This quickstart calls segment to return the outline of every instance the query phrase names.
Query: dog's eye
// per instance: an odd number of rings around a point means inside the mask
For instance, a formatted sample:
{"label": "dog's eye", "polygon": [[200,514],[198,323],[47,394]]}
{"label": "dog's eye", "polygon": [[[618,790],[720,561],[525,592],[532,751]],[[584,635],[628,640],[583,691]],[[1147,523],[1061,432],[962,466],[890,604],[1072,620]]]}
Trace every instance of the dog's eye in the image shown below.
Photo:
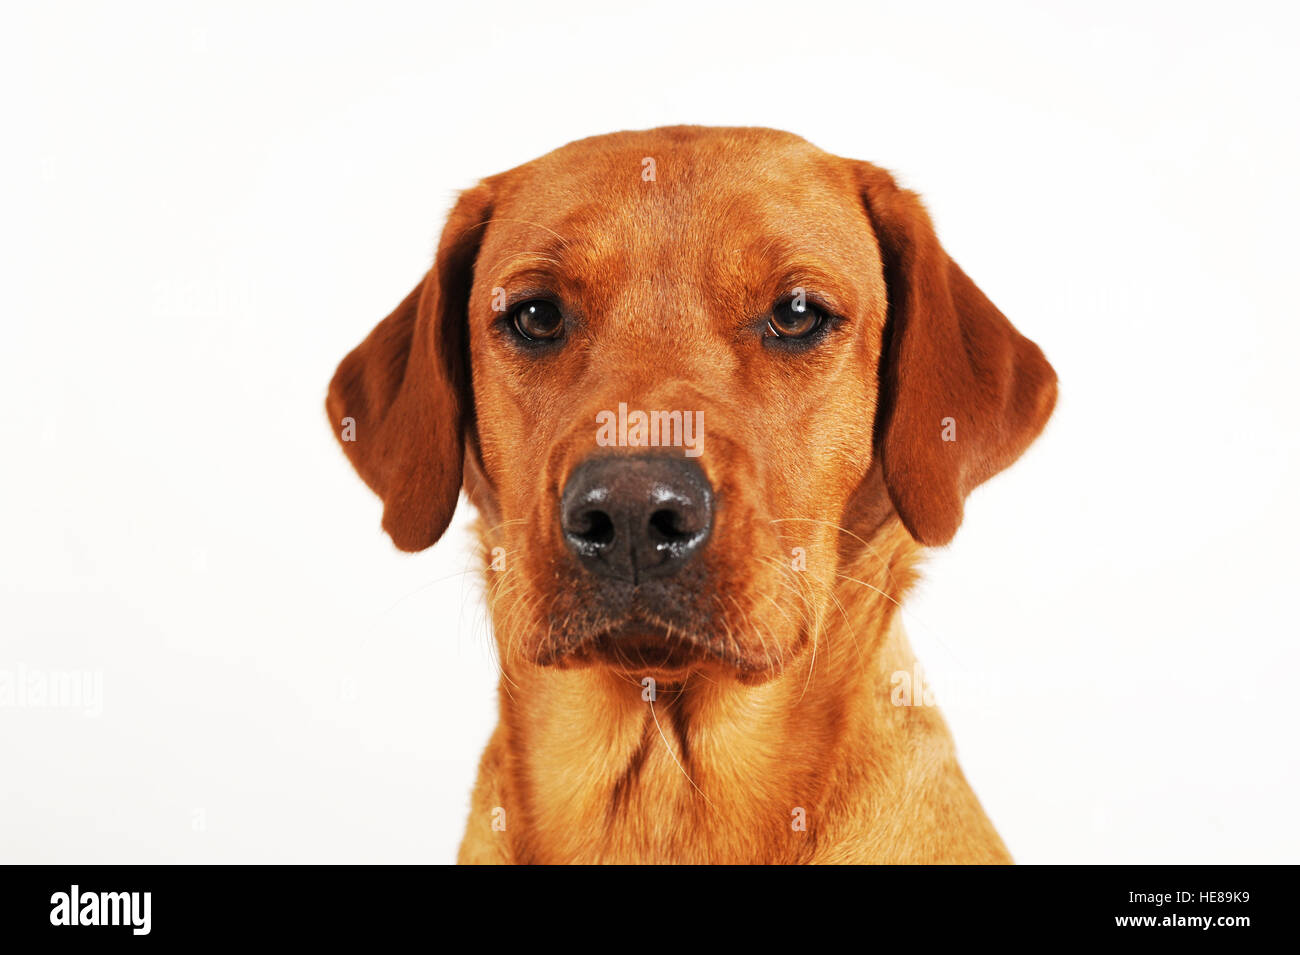
{"label": "dog's eye", "polygon": [[530,341],[550,341],[560,338],[564,329],[564,320],[561,311],[554,303],[541,299],[524,302],[512,311],[512,323],[519,335]]}
{"label": "dog's eye", "polygon": [[779,338],[792,339],[805,339],[810,337],[824,325],[827,319],[826,313],[816,305],[799,296],[782,302],[774,308],[768,327],[771,334]]}

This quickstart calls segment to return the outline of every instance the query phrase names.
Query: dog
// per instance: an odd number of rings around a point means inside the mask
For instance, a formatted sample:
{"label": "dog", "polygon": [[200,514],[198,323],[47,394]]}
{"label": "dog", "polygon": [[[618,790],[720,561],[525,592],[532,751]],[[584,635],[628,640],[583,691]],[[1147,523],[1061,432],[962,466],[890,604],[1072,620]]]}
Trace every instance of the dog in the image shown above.
{"label": "dog", "polygon": [[338,366],[325,405],[349,461],[383,502],[383,527],[402,551],[422,551],[444,534],[463,490],[475,509],[499,664],[499,721],[482,758],[459,858],[460,863],[1004,863],[1012,859],[960,770],[948,729],[935,707],[899,704],[895,675],[915,665],[897,613],[925,547],[948,544],[960,525],[967,492],[1013,462],[1042,430],[1056,404],[1056,375],[1038,347],[1019,333],[943,250],[921,201],[878,166],[830,155],[792,134],[759,128],[673,127],[584,138],[467,189],[453,206],[428,275]]}

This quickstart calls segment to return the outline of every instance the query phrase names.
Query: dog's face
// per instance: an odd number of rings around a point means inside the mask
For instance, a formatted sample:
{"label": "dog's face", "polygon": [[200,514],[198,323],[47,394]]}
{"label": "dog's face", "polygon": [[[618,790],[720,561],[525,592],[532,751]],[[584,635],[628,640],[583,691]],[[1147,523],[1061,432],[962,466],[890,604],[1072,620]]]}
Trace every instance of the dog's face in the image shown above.
{"label": "dog's face", "polygon": [[624,659],[644,673],[709,657],[748,672],[765,671],[787,659],[807,636],[808,597],[790,583],[793,545],[810,551],[807,574],[834,568],[824,557],[845,504],[870,465],[877,365],[887,306],[881,264],[863,204],[854,197],[851,170],[799,141],[771,137],[747,155],[728,137],[710,135],[569,146],[503,178],[491,230],[480,246],[469,309],[473,384],[483,473],[496,494],[505,547],[522,579],[525,650],[542,663]]}
{"label": "dog's face", "polygon": [[583,140],[485,182],[463,195],[444,232],[437,261],[425,282],[339,367],[328,404],[336,428],[354,427],[343,448],[385,502],[385,526],[404,550],[430,546],[447,526],[462,481],[484,517],[497,583],[495,612],[503,655],[543,666],[608,665],[670,681],[703,667],[758,682],[803,652],[831,599],[845,552],[894,512],[921,543],[945,543],[957,529],[965,493],[1020,454],[1050,415],[1056,380],[1036,347],[1018,334],[941,250],[919,202],[877,168],[832,157],[794,136],[767,130],[677,128]]}

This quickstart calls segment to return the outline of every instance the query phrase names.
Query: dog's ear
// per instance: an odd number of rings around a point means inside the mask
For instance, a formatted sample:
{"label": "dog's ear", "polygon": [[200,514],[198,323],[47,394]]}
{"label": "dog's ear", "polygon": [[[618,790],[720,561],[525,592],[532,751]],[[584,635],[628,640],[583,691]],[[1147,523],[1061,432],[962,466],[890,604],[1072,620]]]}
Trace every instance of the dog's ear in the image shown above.
{"label": "dog's ear", "polygon": [[478,248],[491,215],[491,197],[486,184],[462,193],[444,228],[433,266],[419,285],[340,364],[330,384],[326,405],[332,426],[353,466],[384,503],[383,526],[399,549],[416,552],[435,544],[453,517],[462,481],[466,426],[473,420],[469,387],[467,306]]}
{"label": "dog's ear", "polygon": [[943,250],[918,195],[898,187],[888,172],[864,163],[856,164],[859,183],[881,250],[888,296],[888,317],[880,368],[875,444],[889,496],[907,529],[920,544],[948,544],[961,523],[966,493],[1013,462],[1041,431],[1053,410],[1057,390],[1055,373],[1037,346],[1021,335]]}

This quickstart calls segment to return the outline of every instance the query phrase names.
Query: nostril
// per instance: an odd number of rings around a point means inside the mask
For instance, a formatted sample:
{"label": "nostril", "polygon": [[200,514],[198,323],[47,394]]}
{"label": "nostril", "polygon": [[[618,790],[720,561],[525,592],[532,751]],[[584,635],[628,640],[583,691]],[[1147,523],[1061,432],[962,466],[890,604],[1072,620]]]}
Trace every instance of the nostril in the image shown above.
{"label": "nostril", "polygon": [[680,511],[668,509],[661,509],[654,512],[649,519],[650,527],[666,542],[676,542],[692,536],[692,532],[683,526],[684,522],[683,516]]}
{"label": "nostril", "polygon": [[570,527],[569,532],[572,536],[594,547],[603,547],[612,543],[615,536],[615,528],[612,518],[606,512],[599,510],[588,510],[577,517],[574,526]]}

